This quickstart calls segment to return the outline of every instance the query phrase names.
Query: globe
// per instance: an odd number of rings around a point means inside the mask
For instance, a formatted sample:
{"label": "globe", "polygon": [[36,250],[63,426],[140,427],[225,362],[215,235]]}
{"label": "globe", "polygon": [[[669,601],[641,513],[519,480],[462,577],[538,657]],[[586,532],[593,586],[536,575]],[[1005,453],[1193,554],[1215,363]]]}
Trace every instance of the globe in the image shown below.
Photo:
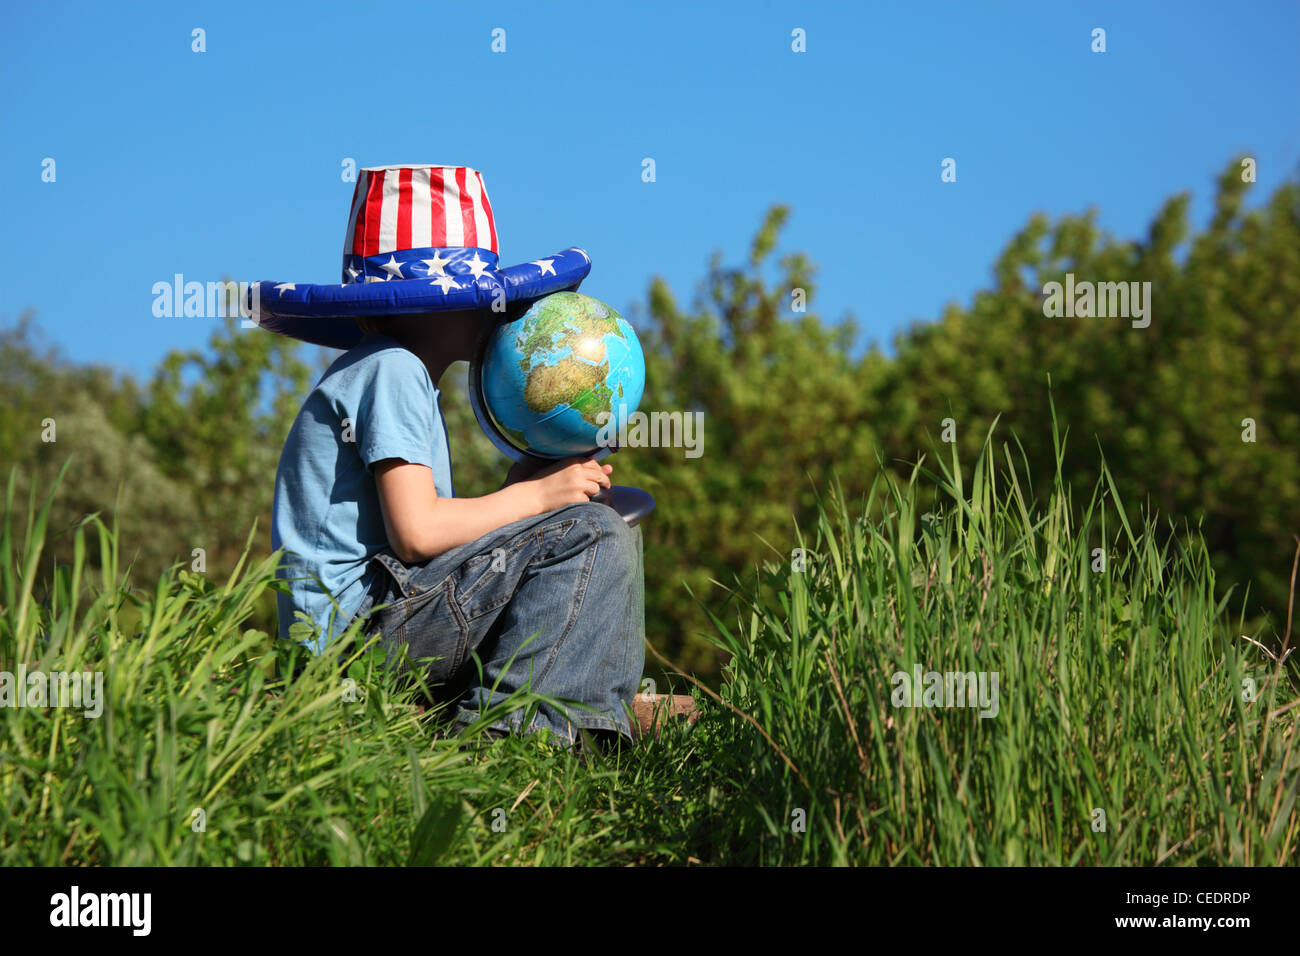
{"label": "globe", "polygon": [[520,318],[500,324],[490,335],[483,349],[478,376],[484,406],[498,432],[517,450],[548,459],[591,454],[605,446],[614,445],[629,416],[637,410],[643,393],[645,377],[644,355],[635,332],[616,310],[594,298],[567,290],[540,298]]}

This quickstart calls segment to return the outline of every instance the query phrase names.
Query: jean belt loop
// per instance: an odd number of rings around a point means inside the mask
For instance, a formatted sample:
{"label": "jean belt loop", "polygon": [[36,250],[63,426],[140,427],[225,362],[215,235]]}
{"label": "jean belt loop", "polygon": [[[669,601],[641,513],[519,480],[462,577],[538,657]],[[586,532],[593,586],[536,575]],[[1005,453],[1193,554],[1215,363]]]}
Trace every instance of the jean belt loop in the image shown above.
{"label": "jean belt loop", "polygon": [[375,557],[388,571],[396,581],[402,596],[406,596],[410,590],[410,570],[394,557],[386,552],[380,552]]}

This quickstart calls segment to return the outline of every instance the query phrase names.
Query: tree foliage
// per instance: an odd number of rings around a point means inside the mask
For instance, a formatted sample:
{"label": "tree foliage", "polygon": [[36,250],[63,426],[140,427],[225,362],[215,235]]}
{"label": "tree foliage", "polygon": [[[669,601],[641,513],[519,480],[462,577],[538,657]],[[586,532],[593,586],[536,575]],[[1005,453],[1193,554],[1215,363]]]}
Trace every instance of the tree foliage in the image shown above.
{"label": "tree foliage", "polygon": [[[881,464],[904,478],[917,458],[942,446],[945,419],[952,419],[958,457],[971,462],[991,426],[1020,443],[1031,475],[1055,473],[1049,395],[1069,435],[1061,468],[1071,486],[1093,487],[1104,455],[1122,499],[1203,527],[1222,588],[1251,584],[1251,615],[1268,614],[1280,632],[1286,617],[1291,563],[1300,516],[1300,185],[1288,181],[1260,209],[1245,211],[1246,189],[1234,162],[1220,178],[1211,223],[1193,237],[1186,194],[1169,199],[1142,240],[1118,240],[1099,231],[1094,210],[1056,220],[1034,214],[992,263],[991,287],[896,336],[892,355],[856,348],[857,328],[793,308],[815,298],[814,266],[803,253],[777,254],[788,208],[769,209],[741,266],[728,266],[715,254],[691,304],[684,306],[662,278],[651,281],[641,329],[648,365],[643,410],[704,414],[703,454],[689,459],[681,448],[628,448],[615,456],[616,480],[650,489],[660,506],[646,525],[647,629],[653,642],[682,665],[708,675],[718,668],[698,599],[717,611],[726,594],[716,586],[752,576],[762,560],[790,558],[796,522],[812,522],[818,498],[836,479],[849,499],[865,495]],[[85,512],[116,512],[127,548],[149,574],[204,547],[210,575],[228,572],[255,518],[268,545],[273,475],[288,428],[313,379],[304,351],[290,341],[226,323],[204,351],[171,353],[145,386],[100,367],[75,366],[39,345],[28,318],[0,334],[0,448],[28,484],[45,485],[69,455],[73,461],[53,527],[69,527]],[[1121,318],[1047,318],[1041,290],[1069,273],[1081,282],[1151,282],[1152,322],[1142,329]],[[464,394],[464,365],[458,365],[441,382],[459,494],[479,494],[498,487],[507,463],[478,432]],[[41,441],[43,420],[57,421],[57,443]],[[1250,419],[1256,440],[1242,440]]]}

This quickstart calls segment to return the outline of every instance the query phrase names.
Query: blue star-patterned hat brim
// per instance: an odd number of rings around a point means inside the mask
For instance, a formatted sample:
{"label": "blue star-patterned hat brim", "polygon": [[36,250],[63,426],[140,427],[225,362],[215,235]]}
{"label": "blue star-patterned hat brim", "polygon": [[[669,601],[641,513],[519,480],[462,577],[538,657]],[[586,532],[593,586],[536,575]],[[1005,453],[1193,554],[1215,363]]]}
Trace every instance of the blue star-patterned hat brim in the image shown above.
{"label": "blue star-patterned hat brim", "polygon": [[253,321],[262,328],[313,344],[345,350],[358,344],[364,335],[354,319],[361,317],[474,310],[486,312],[484,317],[501,316],[502,306],[522,307],[534,300],[558,291],[575,291],[590,272],[591,260],[583,249],[572,247],[547,258],[500,269],[486,269],[477,275],[465,274],[359,282],[335,285],[257,282],[249,288],[246,306]]}

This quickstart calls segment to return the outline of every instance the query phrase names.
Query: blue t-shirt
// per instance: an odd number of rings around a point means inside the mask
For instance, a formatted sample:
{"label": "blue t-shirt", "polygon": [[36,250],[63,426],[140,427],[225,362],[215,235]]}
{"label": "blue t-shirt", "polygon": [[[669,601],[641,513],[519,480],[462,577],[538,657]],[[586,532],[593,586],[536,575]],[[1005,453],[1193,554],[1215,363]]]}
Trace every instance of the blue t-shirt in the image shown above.
{"label": "blue t-shirt", "polygon": [[286,550],[277,576],[289,581],[290,593],[277,593],[279,635],[289,639],[289,627],[304,614],[320,628],[320,638],[302,642],[318,654],[342,631],[358,609],[378,570],[369,566],[370,558],[389,545],[372,469],[376,461],[393,458],[430,467],[438,496],[452,497],[453,490],[447,434],[439,404],[440,395],[422,361],[390,337],[372,333],[332,364],[307,398],[287,438],[277,469],[272,522],[272,548]]}

